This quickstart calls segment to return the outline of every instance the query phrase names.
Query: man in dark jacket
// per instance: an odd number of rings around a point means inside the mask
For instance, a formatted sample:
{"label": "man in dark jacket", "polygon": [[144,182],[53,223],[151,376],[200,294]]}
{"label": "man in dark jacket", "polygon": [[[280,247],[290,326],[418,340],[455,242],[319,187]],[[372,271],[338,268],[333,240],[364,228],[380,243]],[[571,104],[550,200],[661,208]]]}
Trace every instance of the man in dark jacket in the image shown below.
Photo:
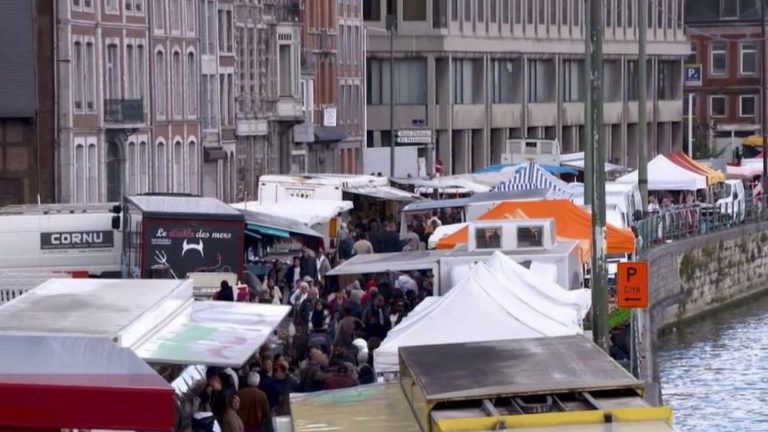
{"label": "man in dark jacket", "polygon": [[222,280],[220,284],[220,288],[218,292],[214,295],[214,300],[221,301],[227,301],[234,302],[235,300],[233,287],[225,280]]}
{"label": "man in dark jacket", "polygon": [[285,271],[285,284],[288,288],[288,292],[291,293],[298,288],[298,284],[305,275],[306,277],[306,270],[301,264],[300,257],[293,257],[293,265]]}

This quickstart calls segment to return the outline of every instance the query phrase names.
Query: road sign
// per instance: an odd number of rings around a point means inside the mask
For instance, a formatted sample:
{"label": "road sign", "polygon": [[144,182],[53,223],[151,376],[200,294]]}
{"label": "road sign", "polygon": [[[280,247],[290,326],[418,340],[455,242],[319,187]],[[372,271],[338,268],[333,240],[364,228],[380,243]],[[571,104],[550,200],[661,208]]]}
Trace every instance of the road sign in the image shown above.
{"label": "road sign", "polygon": [[432,131],[429,129],[411,129],[407,130],[396,130],[396,142],[403,144],[428,144],[432,143]]}
{"label": "road sign", "polygon": [[689,64],[685,66],[685,85],[690,86],[702,86],[702,68],[701,64]]}
{"label": "road sign", "polygon": [[617,279],[617,306],[621,308],[648,308],[648,267],[647,262],[623,262],[618,264]]}

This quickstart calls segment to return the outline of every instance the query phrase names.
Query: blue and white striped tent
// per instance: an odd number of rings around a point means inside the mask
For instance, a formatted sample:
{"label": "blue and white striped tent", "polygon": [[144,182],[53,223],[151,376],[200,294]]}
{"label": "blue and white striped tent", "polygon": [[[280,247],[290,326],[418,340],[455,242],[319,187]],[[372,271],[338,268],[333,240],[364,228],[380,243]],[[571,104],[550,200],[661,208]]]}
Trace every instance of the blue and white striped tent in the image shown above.
{"label": "blue and white striped tent", "polygon": [[526,164],[520,165],[516,170],[514,175],[511,179],[501,182],[496,186],[495,191],[529,190],[530,189],[549,189],[553,198],[571,198],[572,192],[568,184],[551,174],[537,163],[531,161]]}

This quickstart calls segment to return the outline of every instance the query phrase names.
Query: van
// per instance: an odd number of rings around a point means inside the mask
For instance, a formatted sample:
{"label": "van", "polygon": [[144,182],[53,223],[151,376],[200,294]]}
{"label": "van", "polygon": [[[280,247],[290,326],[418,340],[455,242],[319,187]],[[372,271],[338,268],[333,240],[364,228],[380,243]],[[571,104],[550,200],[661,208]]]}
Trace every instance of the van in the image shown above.
{"label": "van", "polygon": [[[638,185],[629,183],[624,183],[608,182],[605,186],[605,199],[607,208],[612,208],[621,213],[624,228],[634,226],[636,221],[635,216],[639,211],[642,212],[644,208]],[[584,199],[583,184],[580,188],[574,187],[575,193],[573,199],[574,203],[581,206],[584,205]]]}

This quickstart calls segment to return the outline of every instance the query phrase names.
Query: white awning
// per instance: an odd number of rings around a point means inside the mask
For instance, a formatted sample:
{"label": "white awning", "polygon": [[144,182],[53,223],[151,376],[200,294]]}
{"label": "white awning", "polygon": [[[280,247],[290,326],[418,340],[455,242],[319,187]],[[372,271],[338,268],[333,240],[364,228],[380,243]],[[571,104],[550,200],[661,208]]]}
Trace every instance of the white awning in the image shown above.
{"label": "white awning", "polygon": [[175,316],[132,349],[147,362],[190,365],[198,364],[226,367],[241,367],[267,340],[289,311],[291,307],[265,304],[243,303],[212,301],[197,302],[193,301],[184,306]]}
{"label": "white awning", "polygon": [[437,264],[440,258],[450,252],[444,250],[436,251],[403,252],[370,254],[358,255],[331,270],[327,275],[341,275],[375,273],[383,273],[391,271],[409,271],[430,269]]}
{"label": "white awning", "polygon": [[344,188],[344,192],[362,195],[384,200],[409,202],[423,200],[421,196],[405,191],[389,186],[361,186],[359,187],[352,187]]}

